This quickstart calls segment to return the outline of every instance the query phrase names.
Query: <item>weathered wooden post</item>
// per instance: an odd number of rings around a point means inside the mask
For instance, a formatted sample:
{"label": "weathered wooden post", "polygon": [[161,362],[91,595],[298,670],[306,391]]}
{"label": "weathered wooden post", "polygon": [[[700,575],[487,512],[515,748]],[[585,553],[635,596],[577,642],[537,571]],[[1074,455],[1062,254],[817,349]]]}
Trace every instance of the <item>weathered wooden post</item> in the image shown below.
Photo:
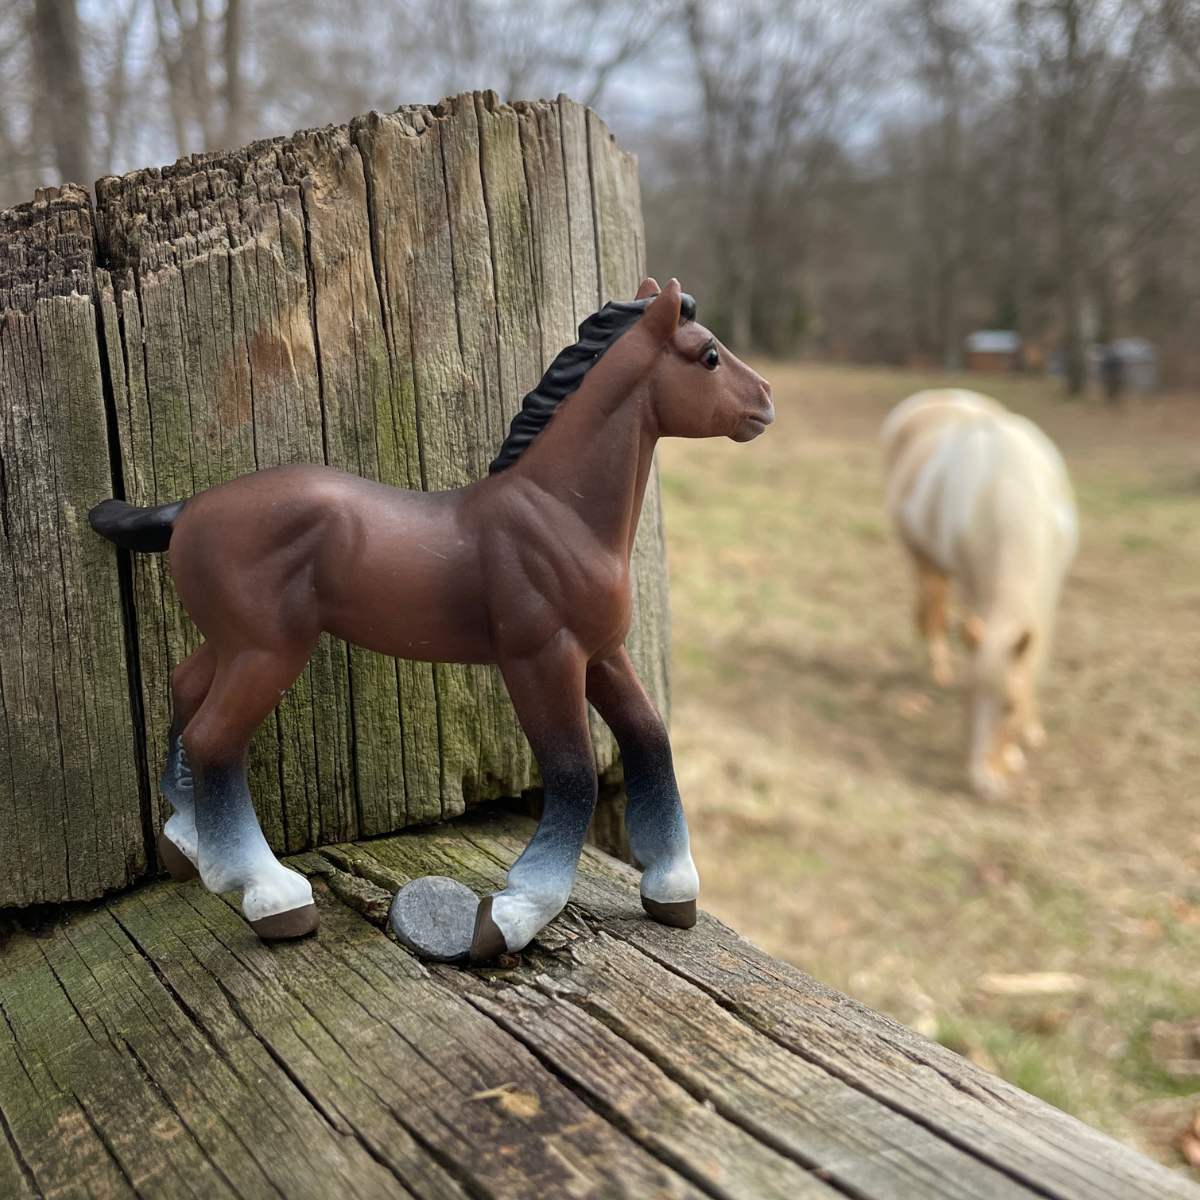
{"label": "weathered wooden post", "polygon": [[[83,522],[88,507],[113,492],[137,504],[168,503],[250,470],[291,462],[323,462],[398,486],[441,490],[482,476],[522,399],[584,317],[612,297],[632,297],[644,270],[636,166],[594,114],[568,100],[501,106],[489,92],[272,140],[98,182],[94,229],[84,193],[70,188],[0,217],[0,265],[17,287],[0,281],[0,383],[4,397],[0,499],[8,492],[0,565],[16,583],[0,603],[16,615],[0,627],[0,690],[7,757],[0,755],[0,837],[30,873],[0,882],[0,905],[95,896],[144,872],[153,835],[170,811],[155,787],[169,722],[167,672],[198,640],[176,600],[163,557],[116,561]],[[251,780],[265,833],[280,853],[373,835],[458,814],[472,801],[519,794],[537,784],[535,765],[495,669],[401,663],[324,638],[305,673],[254,742]],[[657,479],[649,487],[636,549],[631,656],[660,706],[668,706],[666,581]],[[592,725],[601,777],[620,778],[614,743],[598,719]]]}
{"label": "weathered wooden post", "polygon": [[85,516],[95,497],[112,488],[101,357],[97,337],[92,219],[86,192],[70,186],[45,191],[31,204],[0,214],[0,841],[6,865],[0,876],[0,906],[87,897],[127,883],[145,870],[146,854],[139,793],[138,742],[130,707],[116,559],[90,535]]}

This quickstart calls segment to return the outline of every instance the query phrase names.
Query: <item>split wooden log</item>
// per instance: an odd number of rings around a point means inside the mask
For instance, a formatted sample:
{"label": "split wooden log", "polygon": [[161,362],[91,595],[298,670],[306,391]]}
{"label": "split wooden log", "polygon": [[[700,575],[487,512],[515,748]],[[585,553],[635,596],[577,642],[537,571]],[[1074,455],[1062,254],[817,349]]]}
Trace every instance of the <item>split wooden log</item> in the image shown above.
{"label": "split wooden log", "polygon": [[[23,621],[0,626],[0,689],[33,688],[42,699],[6,741],[0,783],[0,837],[29,873],[0,882],[0,905],[93,897],[146,871],[154,834],[171,811],[155,787],[170,722],[168,672],[199,640],[173,593],[166,555],[124,558],[125,644],[116,555],[85,528],[87,507],[110,493],[147,506],[181,499],[239,474],[283,463],[322,462],[398,486],[432,490],[459,486],[483,476],[524,396],[585,317],[610,298],[632,296],[645,269],[636,167],[595,114],[566,99],[508,106],[480,92],[268,141],[98,182],[94,232],[85,193],[69,188],[0,218],[0,305],[4,310],[0,370],[9,487],[23,486],[20,524],[5,527],[0,564],[23,580],[0,604],[19,606]],[[277,851],[292,853],[455,816],[468,804],[536,788],[537,770],[496,669],[398,662],[324,637],[306,671],[253,742],[250,780],[266,836]],[[658,476],[650,483],[634,553],[631,656],[661,709],[669,708],[667,599]],[[58,405],[47,437],[19,430],[29,387]],[[620,781],[614,740],[593,714],[597,768],[609,785]],[[55,597],[70,639],[29,623]],[[87,737],[64,680],[86,693]],[[57,229],[71,214],[75,243]],[[52,767],[63,781],[41,784]]]}
{"label": "split wooden log", "polygon": [[96,309],[93,302],[93,241],[90,205],[86,191],[70,186],[42,191],[33,202],[0,214],[0,840],[6,863],[0,875],[0,906],[96,896],[107,888],[126,885],[147,868],[146,843],[139,792],[138,752],[126,673],[117,557],[86,526],[86,511],[112,490]]}

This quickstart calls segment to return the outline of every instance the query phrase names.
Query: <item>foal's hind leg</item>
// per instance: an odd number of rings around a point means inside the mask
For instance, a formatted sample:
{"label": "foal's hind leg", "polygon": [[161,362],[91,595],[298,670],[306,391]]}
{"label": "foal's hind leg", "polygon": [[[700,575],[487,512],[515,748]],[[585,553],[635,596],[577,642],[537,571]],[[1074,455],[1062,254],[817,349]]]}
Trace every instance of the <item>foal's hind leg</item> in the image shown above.
{"label": "foal's hind leg", "polygon": [[927,644],[930,656],[932,677],[937,685],[946,686],[954,682],[947,637],[947,613],[949,590],[949,578],[922,559],[917,559],[918,588],[918,605],[917,620],[919,629]]}
{"label": "foal's hind leg", "polygon": [[670,743],[664,723],[622,647],[614,656],[589,668],[587,675],[587,695],[616,737],[624,766],[627,803],[625,819],[632,853],[644,867],[641,884],[642,904],[650,916],[666,924],[688,929],[695,924],[699,880],[690,852],[689,834],[674,773]]}
{"label": "foal's hind leg", "polygon": [[175,879],[180,881],[196,877],[197,843],[192,772],[182,745],[182,733],[199,709],[211,685],[217,660],[209,644],[205,643],[186,657],[171,673],[172,717],[167,758],[160,781],[160,790],[175,810],[166,823],[158,841],[159,859]]}
{"label": "foal's hind leg", "polygon": [[199,870],[204,884],[211,892],[243,891],[243,913],[259,937],[298,937],[316,928],[317,916],[310,885],[304,877],[280,864],[266,842],[254,811],[246,775],[248,749],[253,733],[298,677],[314,647],[308,644],[283,651],[245,650],[231,656],[219,655],[214,681],[200,709],[183,733],[183,744],[195,778]]}
{"label": "foal's hind leg", "polygon": [[504,952],[521,950],[566,904],[596,803],[597,781],[584,692],[585,656],[575,644],[564,645],[557,639],[531,659],[501,661],[501,669],[512,700],[541,770],[545,800],[538,828],[521,856],[508,872],[505,890],[484,899],[479,908],[471,951],[472,962],[484,962]]}

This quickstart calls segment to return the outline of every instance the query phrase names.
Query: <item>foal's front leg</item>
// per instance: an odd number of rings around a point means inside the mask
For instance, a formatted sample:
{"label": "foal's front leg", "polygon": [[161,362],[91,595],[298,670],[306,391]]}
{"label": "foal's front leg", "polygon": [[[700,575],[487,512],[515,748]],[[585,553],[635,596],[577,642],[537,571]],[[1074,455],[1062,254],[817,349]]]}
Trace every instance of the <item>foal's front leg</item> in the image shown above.
{"label": "foal's front leg", "polygon": [[642,903],[648,914],[660,922],[686,929],[695,924],[699,879],[691,856],[688,830],[675,777],[669,737],[661,717],[622,647],[614,656],[588,668],[586,680],[587,696],[616,737],[624,766],[627,801],[625,821],[633,855],[644,867],[641,885]]}
{"label": "foal's front leg", "polygon": [[544,807],[539,825],[522,855],[508,872],[505,889],[483,900],[478,910],[470,961],[481,962],[521,949],[565,907],[596,803],[597,779],[588,725],[584,685],[586,657],[572,638],[563,632],[533,657],[501,660],[500,666],[511,698],[538,763],[544,786]]}

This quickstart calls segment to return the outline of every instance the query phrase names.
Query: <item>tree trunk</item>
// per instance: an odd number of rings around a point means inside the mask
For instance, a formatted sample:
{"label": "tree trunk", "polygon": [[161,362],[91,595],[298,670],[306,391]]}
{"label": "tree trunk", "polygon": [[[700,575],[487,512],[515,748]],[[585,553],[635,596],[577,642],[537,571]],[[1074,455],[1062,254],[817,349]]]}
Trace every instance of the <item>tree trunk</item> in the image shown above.
{"label": "tree trunk", "polygon": [[[13,602],[24,613],[59,606],[71,636],[0,621],[0,692],[10,707],[18,679],[47,681],[26,709],[28,762],[0,765],[0,833],[13,861],[44,854],[59,866],[55,878],[33,887],[18,872],[0,882],[0,905],[95,896],[146,869],[145,847],[170,810],[151,790],[167,746],[169,670],[199,639],[175,598],[166,556],[132,555],[122,582],[130,635],[122,648],[116,554],[86,527],[86,510],[113,492],[144,506],[182,498],[244,472],[288,462],[324,462],[390,484],[432,490],[459,486],[483,476],[521,402],[583,318],[611,297],[632,297],[645,267],[636,166],[594,114],[568,100],[506,106],[488,92],[361,118],[342,126],[100,181],[93,265],[86,199],[70,192],[70,211],[83,232],[61,309],[77,318],[71,359],[36,329],[16,348],[0,337],[0,378],[10,398],[2,410],[10,426],[47,406],[11,392],[31,380],[51,397],[54,374],[70,367],[86,378],[89,417],[54,411],[48,433],[0,434],[9,495],[27,486],[0,548],[24,581]],[[468,804],[537,787],[537,769],[496,669],[394,661],[324,637],[303,675],[253,741],[250,779],[265,833],[279,852],[345,841],[457,815]],[[632,567],[634,616],[627,644],[641,677],[665,714],[669,701],[666,578],[657,473],[647,491]],[[30,800],[62,747],[91,762],[91,774],[64,776],[57,808]],[[76,675],[92,730],[74,710],[56,711],[71,654],[91,656]],[[63,836],[85,842],[103,824],[95,869],[67,871]],[[613,739],[594,718],[597,769],[610,784],[622,777]],[[9,212],[14,260],[33,253],[32,208]],[[27,317],[24,308],[0,315],[0,329],[11,332]],[[72,471],[85,482],[64,497]]]}
{"label": "tree trunk", "polygon": [[246,128],[245,89],[241,71],[241,53],[243,36],[241,0],[227,0],[224,24],[223,53],[225,75],[224,88],[224,99],[226,108],[223,147],[230,148],[239,146],[248,135]]}
{"label": "tree trunk", "polygon": [[75,0],[34,0],[34,19],[36,58],[60,180],[90,187],[93,180],[90,157],[90,109],[87,89],[84,82],[80,55],[78,25]]}

